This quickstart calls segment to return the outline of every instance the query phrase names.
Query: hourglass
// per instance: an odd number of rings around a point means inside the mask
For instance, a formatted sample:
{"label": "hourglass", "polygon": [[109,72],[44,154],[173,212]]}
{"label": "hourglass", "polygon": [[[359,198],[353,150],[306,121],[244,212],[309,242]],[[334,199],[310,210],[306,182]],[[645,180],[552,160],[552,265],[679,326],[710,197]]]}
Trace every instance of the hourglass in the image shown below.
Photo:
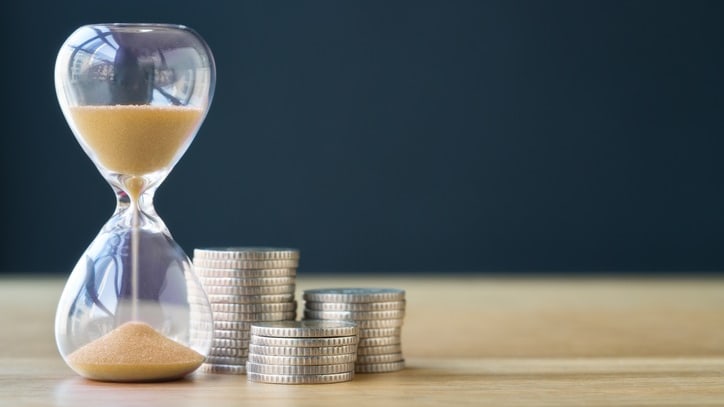
{"label": "hourglass", "polygon": [[66,363],[79,374],[91,379],[109,381],[160,381],[183,377],[201,365],[211,346],[213,322],[209,302],[186,254],[174,240],[153,207],[154,193],[192,141],[211,103],[215,81],[214,61],[208,46],[195,32],[183,26],[148,24],[97,24],[78,28],[62,46],[55,65],[55,83],[58,99],[64,115],[79,143],[114,190],[117,200],[116,210],[75,266],[63,291],[56,314],[55,333],[58,348]]}

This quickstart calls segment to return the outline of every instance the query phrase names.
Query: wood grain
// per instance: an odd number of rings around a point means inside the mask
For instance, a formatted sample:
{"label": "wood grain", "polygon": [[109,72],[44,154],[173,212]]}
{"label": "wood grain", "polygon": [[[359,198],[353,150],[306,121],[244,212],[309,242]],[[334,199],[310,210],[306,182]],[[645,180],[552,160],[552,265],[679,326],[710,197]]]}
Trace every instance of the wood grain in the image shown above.
{"label": "wood grain", "polygon": [[398,287],[407,289],[408,306],[403,335],[403,348],[409,367],[400,373],[358,375],[353,382],[329,385],[286,386],[248,383],[244,376],[195,375],[186,380],[169,383],[124,385],[93,382],[77,377],[58,356],[53,340],[53,317],[63,282],[56,278],[1,278],[0,286],[0,406],[39,405],[175,406],[292,405],[306,406],[349,405],[434,406],[447,404],[464,405],[521,405],[525,406],[614,405],[724,405],[724,279],[619,279],[503,278],[459,276],[378,276],[335,278],[299,274],[299,289],[340,286]]}

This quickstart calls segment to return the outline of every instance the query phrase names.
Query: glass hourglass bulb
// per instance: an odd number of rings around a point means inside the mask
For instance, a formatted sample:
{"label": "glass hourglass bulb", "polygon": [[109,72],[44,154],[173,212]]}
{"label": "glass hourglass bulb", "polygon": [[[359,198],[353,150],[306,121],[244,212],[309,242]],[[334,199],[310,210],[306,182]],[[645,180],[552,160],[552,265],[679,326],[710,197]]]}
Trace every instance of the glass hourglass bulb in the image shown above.
{"label": "glass hourglass bulb", "polygon": [[209,108],[215,86],[215,69],[212,54],[205,42],[194,31],[182,26],[147,24],[96,24],[80,27],[63,44],[57,58],[55,70],[56,94],[65,117],[79,143],[112,187],[117,197],[116,210],[75,266],[62,293],[56,315],[55,332],[58,348],[66,363],[79,374],[91,379],[111,381],[154,381],[180,378],[193,371],[203,362],[211,346],[213,322],[209,302],[186,254],[174,240],[153,206],[154,193],[192,141]]}

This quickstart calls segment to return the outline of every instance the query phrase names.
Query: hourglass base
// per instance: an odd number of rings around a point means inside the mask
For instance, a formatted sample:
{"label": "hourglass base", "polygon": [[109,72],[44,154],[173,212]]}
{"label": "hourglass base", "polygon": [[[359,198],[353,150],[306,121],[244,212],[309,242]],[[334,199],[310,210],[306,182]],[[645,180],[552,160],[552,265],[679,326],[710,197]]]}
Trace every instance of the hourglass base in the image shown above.
{"label": "hourglass base", "polygon": [[104,381],[129,382],[173,380],[181,378],[197,369],[206,358],[193,350],[167,338],[153,329],[150,325],[140,322],[127,322],[104,336],[80,348],[68,356],[67,361],[70,367],[83,376],[90,379]]}

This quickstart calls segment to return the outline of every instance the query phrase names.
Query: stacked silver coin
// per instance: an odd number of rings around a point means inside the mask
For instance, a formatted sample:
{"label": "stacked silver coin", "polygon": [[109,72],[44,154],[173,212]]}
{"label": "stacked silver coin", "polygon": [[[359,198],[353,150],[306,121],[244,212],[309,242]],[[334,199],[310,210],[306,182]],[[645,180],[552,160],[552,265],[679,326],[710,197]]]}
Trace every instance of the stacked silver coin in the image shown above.
{"label": "stacked silver coin", "polygon": [[249,381],[279,384],[317,384],[342,382],[352,380],[354,374],[357,344],[358,340],[356,323],[346,321],[286,321],[255,323],[251,324],[248,360],[246,364],[247,377]]}
{"label": "stacked silver coin", "polygon": [[397,371],[403,369],[405,364],[401,346],[401,328],[403,324],[406,303],[404,290],[396,289],[354,288],[344,288],[342,289],[317,289],[304,291],[305,306],[304,311],[304,320],[335,320],[352,321],[357,323],[359,340],[355,368],[356,373],[377,373]]}
{"label": "stacked silver coin", "polygon": [[296,319],[296,303],[294,299],[296,274],[299,258],[299,250],[280,248],[231,247],[227,248],[214,248],[194,249],[194,270],[199,278],[210,302],[213,316],[213,343],[206,361],[199,370],[209,373],[244,374],[249,349],[250,327],[253,322],[266,321],[283,321]]}

